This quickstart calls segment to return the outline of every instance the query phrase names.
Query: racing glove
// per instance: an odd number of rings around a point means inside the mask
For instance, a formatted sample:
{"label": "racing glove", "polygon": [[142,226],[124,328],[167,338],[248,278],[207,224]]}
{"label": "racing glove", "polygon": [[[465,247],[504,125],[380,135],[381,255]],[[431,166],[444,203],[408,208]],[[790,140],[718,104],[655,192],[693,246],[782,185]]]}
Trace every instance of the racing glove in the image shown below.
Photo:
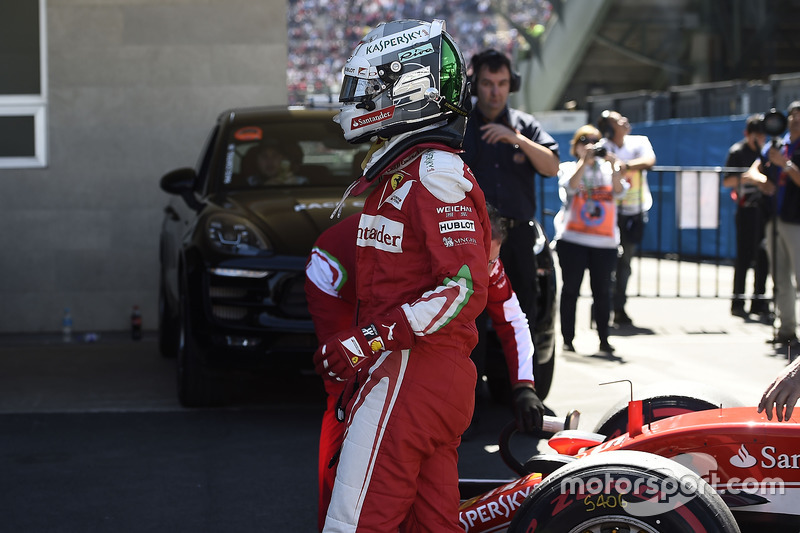
{"label": "racing glove", "polygon": [[391,312],[366,326],[352,328],[341,332],[320,345],[314,355],[313,360],[316,372],[325,379],[334,379],[340,381],[349,381],[357,371],[375,355],[381,352],[412,348],[414,341],[414,334],[402,309],[397,308]]}
{"label": "racing glove", "polygon": [[527,433],[531,433],[542,428],[544,411],[544,406],[542,402],[539,398],[534,388],[526,386],[520,386],[512,390],[512,398],[514,411],[518,430]]}

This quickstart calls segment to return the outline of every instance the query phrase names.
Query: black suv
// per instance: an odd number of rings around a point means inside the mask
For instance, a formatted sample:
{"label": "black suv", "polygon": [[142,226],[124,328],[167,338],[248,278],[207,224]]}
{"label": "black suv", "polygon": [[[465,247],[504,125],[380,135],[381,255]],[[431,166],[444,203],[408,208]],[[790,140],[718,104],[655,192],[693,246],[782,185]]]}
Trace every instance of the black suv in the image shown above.
{"label": "black suv", "polygon": [[[286,361],[310,368],[316,341],[304,294],[304,266],[317,235],[339,219],[331,219],[331,213],[347,187],[359,173],[364,148],[345,142],[340,127],[332,121],[333,111],[283,108],[233,109],[222,113],[210,134],[196,168],[180,168],[163,176],[160,187],[172,196],[165,210],[160,239],[159,344],[163,356],[177,356],[179,401],[185,406],[203,406],[220,402],[217,377],[232,370],[257,367]],[[347,199],[342,217],[361,210],[361,199]]]}
{"label": "black suv", "polygon": [[[330,219],[347,186],[359,175],[367,146],[347,144],[331,110],[281,108],[232,109],[222,113],[211,131],[196,168],[180,168],[161,177],[161,188],[172,196],[165,210],[160,239],[159,342],[163,356],[177,356],[179,400],[183,406],[209,406],[222,401],[217,379],[235,370],[271,367],[282,373],[311,368],[311,356],[317,344],[304,293],[304,266],[318,234],[340,219]],[[537,389],[546,393],[552,378],[555,275],[547,243],[542,232],[539,250],[540,310],[537,320]],[[363,198],[347,199],[341,218],[362,209]],[[497,387],[502,387],[502,370]]]}

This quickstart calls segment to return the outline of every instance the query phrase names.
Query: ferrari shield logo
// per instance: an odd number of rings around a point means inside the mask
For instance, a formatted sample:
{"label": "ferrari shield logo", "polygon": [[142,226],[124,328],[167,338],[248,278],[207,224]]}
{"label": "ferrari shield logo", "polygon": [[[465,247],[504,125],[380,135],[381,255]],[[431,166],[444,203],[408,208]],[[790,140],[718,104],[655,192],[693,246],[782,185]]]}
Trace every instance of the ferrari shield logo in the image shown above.
{"label": "ferrari shield logo", "polygon": [[404,176],[403,175],[399,173],[395,173],[391,178],[391,185],[393,190],[396,190],[402,182]]}

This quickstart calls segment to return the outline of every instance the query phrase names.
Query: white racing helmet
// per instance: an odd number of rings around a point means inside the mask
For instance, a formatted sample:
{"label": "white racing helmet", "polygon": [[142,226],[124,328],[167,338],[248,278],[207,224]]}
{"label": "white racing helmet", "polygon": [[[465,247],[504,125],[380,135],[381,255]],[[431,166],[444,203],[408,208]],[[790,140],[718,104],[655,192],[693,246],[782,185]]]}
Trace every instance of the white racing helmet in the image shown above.
{"label": "white racing helmet", "polygon": [[352,143],[364,143],[376,137],[389,138],[400,133],[415,131],[438,122],[444,125],[466,116],[469,94],[463,56],[450,35],[444,31],[444,21],[399,20],[378,25],[361,40],[344,66],[344,77],[339,99],[343,106],[334,120],[342,127],[345,139]]}

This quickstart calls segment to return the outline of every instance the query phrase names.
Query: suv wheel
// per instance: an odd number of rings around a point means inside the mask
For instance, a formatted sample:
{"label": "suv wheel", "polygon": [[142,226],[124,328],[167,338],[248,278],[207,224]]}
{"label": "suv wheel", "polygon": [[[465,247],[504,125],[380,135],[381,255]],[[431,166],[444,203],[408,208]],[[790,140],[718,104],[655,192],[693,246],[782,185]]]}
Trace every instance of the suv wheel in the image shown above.
{"label": "suv wheel", "polygon": [[202,349],[193,334],[193,312],[188,291],[188,283],[185,275],[182,275],[180,290],[180,318],[179,337],[177,359],[177,382],[178,398],[183,407],[203,407],[217,405],[219,401],[215,384],[207,374],[202,362]]}
{"label": "suv wheel", "polygon": [[159,286],[159,291],[158,310],[159,314],[158,321],[158,334],[159,350],[162,356],[169,358],[176,357],[179,348],[180,338],[180,322],[176,310],[171,307],[167,298],[163,278],[161,278]]}

